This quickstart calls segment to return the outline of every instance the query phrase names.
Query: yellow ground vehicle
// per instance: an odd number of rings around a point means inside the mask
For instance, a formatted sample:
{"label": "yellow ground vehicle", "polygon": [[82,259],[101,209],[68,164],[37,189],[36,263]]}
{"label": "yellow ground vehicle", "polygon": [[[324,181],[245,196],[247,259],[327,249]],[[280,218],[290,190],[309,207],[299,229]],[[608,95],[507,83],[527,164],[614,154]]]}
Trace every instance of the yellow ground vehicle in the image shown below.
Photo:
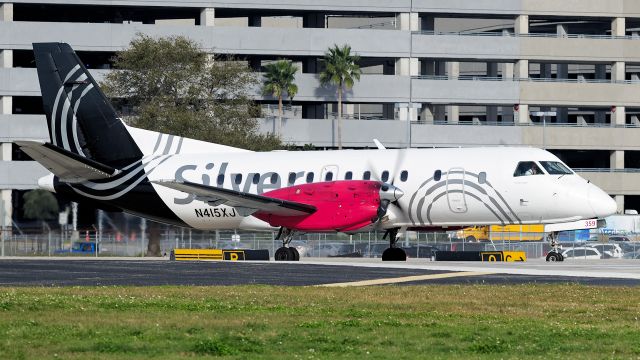
{"label": "yellow ground vehicle", "polygon": [[475,226],[465,228],[456,232],[455,236],[468,242],[485,241],[540,241],[544,240],[544,225],[540,224],[534,224],[532,225],[512,225],[500,226],[496,225],[486,226]]}

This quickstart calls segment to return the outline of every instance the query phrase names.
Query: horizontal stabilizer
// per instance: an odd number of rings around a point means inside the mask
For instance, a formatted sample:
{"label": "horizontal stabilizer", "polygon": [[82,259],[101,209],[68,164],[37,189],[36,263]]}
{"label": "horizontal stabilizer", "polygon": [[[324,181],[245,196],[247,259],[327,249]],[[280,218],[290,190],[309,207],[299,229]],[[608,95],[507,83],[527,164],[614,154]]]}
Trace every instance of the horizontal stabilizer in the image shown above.
{"label": "horizontal stabilizer", "polygon": [[105,179],[114,176],[119,173],[119,170],[109,166],[81,156],[51,144],[38,141],[28,141],[15,141],[22,151],[49,170],[59,178],[61,182],[73,183],[77,183],[89,180]]}
{"label": "horizontal stabilizer", "polygon": [[305,216],[313,213],[317,210],[314,206],[270,197],[246,193],[222,188],[184,181],[163,180],[165,181],[154,181],[154,183],[168,187],[172,189],[195,195],[196,199],[207,202],[213,206],[224,205],[231,206],[237,208],[241,214],[247,216],[258,211],[260,212],[283,216]]}

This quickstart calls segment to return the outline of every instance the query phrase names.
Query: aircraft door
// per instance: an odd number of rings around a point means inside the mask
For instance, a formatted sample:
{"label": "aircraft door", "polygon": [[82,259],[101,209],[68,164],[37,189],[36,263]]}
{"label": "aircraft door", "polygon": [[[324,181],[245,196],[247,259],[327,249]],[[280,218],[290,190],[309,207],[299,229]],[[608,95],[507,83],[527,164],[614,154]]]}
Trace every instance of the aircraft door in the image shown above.
{"label": "aircraft door", "polygon": [[336,165],[327,165],[323,167],[319,181],[323,182],[326,181],[333,181],[338,180],[338,166]]}
{"label": "aircraft door", "polygon": [[463,213],[467,212],[467,206],[465,194],[465,172],[463,168],[452,168],[447,172],[446,187],[447,199],[450,210],[455,213]]}

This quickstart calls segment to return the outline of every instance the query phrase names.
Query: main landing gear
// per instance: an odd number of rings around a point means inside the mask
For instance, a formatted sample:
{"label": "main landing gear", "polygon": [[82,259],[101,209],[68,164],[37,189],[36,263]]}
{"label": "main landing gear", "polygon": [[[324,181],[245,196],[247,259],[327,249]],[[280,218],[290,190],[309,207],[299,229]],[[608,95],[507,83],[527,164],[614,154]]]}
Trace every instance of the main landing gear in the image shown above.
{"label": "main landing gear", "polygon": [[274,259],[277,261],[299,261],[300,257],[298,250],[296,248],[288,246],[292,240],[294,232],[290,229],[282,227],[280,230],[275,240],[282,239],[282,247],[277,249],[274,255]]}
{"label": "main landing gear", "polygon": [[558,234],[555,232],[553,232],[548,235],[548,238],[551,246],[551,250],[549,252],[546,257],[546,261],[549,262],[556,262],[556,261],[560,262],[564,261],[564,257],[561,252],[561,247],[558,242],[557,239]]}
{"label": "main landing gear", "polygon": [[382,255],[382,261],[406,261],[406,254],[404,249],[397,247],[397,240],[398,228],[397,228],[387,230],[387,231],[383,237],[383,241],[389,235],[390,247],[385,250]]}

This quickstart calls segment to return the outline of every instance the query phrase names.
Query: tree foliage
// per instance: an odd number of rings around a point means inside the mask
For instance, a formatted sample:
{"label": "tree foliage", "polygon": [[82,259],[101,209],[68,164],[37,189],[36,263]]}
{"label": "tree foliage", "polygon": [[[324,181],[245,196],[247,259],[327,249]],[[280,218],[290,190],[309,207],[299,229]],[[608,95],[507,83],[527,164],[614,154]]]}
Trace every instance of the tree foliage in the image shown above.
{"label": "tree foliage", "polygon": [[129,121],[135,126],[150,130],[253,150],[272,150],[281,146],[280,140],[272,134],[264,135],[258,133],[256,117],[260,117],[260,109],[250,97],[249,90],[258,81],[255,73],[251,72],[246,63],[230,58],[214,57],[201,50],[198,44],[191,40],[181,36],[154,39],[145,35],[138,35],[130,44],[129,48],[117,54],[114,63],[118,70],[108,74],[102,84],[106,95],[124,102],[134,110]]}
{"label": "tree foliage", "polygon": [[290,60],[280,60],[276,62],[266,65],[265,68],[263,93],[266,95],[271,95],[278,98],[279,110],[279,115],[282,116],[283,111],[282,104],[285,93],[291,100],[297,94],[298,88],[295,82],[295,75],[298,69]]}
{"label": "tree foliage", "polygon": [[350,46],[345,44],[341,47],[334,43],[334,46],[327,51],[324,56],[325,70],[320,73],[320,80],[323,85],[332,85],[337,87],[338,99],[338,121],[337,132],[338,148],[342,149],[342,101],[344,88],[348,89],[352,88],[356,80],[360,81],[361,70],[358,64],[361,58],[357,55],[352,55]]}
{"label": "tree foliage", "polygon": [[23,195],[24,204],[23,211],[25,217],[29,219],[44,220],[48,220],[56,218],[59,212],[59,205],[54,195],[46,190],[36,189],[28,192]]}

